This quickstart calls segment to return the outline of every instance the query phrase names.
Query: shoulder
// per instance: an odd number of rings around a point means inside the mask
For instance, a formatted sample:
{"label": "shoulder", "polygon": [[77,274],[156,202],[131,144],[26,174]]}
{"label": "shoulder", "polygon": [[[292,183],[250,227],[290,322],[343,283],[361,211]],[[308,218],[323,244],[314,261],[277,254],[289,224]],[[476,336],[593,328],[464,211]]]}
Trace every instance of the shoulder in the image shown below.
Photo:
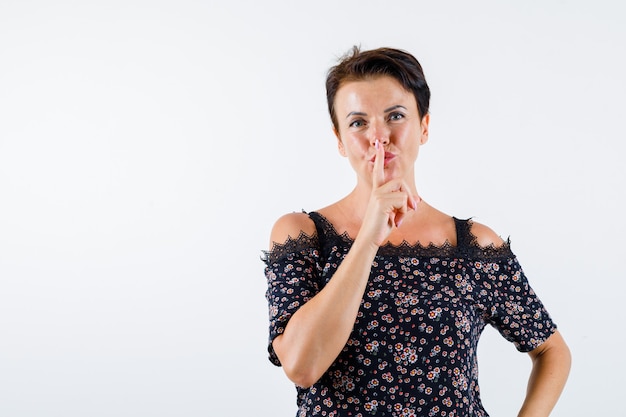
{"label": "shoulder", "polygon": [[277,219],[273,226],[270,237],[270,247],[276,244],[283,244],[291,239],[296,239],[303,234],[309,236],[313,236],[316,231],[314,223],[307,213],[301,212],[292,212],[284,215]]}
{"label": "shoulder", "polygon": [[487,246],[500,247],[505,243],[503,239],[493,230],[489,227],[483,224],[470,220],[470,232],[475,238],[478,245],[482,247],[489,247]]}

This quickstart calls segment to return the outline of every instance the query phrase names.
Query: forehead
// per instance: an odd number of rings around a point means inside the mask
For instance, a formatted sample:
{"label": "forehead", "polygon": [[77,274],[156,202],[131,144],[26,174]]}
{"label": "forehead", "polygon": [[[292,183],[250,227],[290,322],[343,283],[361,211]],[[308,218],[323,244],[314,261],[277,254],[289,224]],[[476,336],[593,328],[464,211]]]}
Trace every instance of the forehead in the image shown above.
{"label": "forehead", "polygon": [[335,99],[335,107],[339,110],[351,111],[358,110],[366,110],[361,108],[357,109],[353,107],[370,107],[374,110],[378,107],[386,108],[392,105],[396,105],[400,104],[406,107],[417,111],[417,104],[414,96],[412,92],[404,88],[395,78],[388,76],[379,76],[360,80],[348,81],[342,84],[337,91]]}

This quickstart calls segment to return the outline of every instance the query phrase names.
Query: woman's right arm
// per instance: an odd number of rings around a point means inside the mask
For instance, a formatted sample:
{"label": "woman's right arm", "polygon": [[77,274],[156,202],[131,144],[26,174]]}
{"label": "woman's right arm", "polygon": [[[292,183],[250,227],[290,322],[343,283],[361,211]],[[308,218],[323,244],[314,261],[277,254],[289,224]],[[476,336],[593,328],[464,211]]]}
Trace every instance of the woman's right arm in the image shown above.
{"label": "woman's right arm", "polygon": [[[273,349],[280,361],[287,376],[298,386],[309,387],[321,377],[335,360],[347,342],[353,328],[369,276],[372,262],[379,247],[369,244],[363,244],[357,239],[332,277],[322,290],[297,310],[290,319],[283,333],[273,340]],[[272,231],[271,239],[273,243],[284,243],[288,236],[297,236],[303,231],[311,230],[314,226],[306,214],[294,213],[282,217],[276,223]]]}

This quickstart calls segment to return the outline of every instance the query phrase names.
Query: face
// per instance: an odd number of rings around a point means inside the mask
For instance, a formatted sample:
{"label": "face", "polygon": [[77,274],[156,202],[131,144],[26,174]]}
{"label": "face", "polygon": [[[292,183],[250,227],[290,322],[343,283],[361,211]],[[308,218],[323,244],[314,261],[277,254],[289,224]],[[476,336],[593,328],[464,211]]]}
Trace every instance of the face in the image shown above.
{"label": "face", "polygon": [[376,139],[385,148],[385,181],[394,178],[405,178],[412,182],[414,173],[414,164],[418,155],[419,147],[427,141],[429,116],[420,118],[415,98],[412,92],[406,90],[393,77],[381,76],[376,78],[346,83],[339,88],[335,97],[335,108],[339,130],[335,132],[340,153],[349,159],[359,178],[371,182]]}

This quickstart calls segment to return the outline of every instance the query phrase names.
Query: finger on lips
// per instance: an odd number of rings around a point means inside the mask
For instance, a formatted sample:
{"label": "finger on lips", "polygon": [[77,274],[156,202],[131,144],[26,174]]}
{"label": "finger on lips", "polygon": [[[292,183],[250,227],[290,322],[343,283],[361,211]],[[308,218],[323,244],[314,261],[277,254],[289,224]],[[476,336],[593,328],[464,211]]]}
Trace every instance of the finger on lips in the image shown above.
{"label": "finger on lips", "polygon": [[374,159],[373,178],[374,182],[376,186],[381,186],[384,182],[384,147],[380,146],[380,142],[376,139],[375,144],[376,153]]}
{"label": "finger on lips", "polygon": [[[422,199],[418,196],[411,196],[410,189],[405,183],[402,182],[398,184],[387,184],[393,187],[392,192],[401,192],[406,195],[406,199],[403,204],[392,212],[389,218],[390,224],[391,224],[399,228],[408,209],[417,210],[417,205]],[[385,185],[384,160],[385,156],[385,152],[379,141],[380,140],[375,140],[374,147],[375,145],[376,153],[374,158],[373,175],[373,183],[374,187],[380,187]]]}

